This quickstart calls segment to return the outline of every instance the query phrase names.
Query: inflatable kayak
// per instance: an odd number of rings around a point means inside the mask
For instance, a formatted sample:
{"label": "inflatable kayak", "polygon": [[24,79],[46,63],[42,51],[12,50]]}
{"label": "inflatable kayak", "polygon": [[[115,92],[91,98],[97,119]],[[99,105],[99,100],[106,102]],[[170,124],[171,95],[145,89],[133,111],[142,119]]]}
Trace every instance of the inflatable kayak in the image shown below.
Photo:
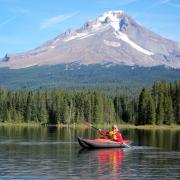
{"label": "inflatable kayak", "polygon": [[81,147],[82,146],[84,148],[92,149],[101,148],[125,148],[130,147],[128,141],[126,141],[123,143],[117,142],[107,139],[98,138],[93,140],[78,138],[78,141]]}

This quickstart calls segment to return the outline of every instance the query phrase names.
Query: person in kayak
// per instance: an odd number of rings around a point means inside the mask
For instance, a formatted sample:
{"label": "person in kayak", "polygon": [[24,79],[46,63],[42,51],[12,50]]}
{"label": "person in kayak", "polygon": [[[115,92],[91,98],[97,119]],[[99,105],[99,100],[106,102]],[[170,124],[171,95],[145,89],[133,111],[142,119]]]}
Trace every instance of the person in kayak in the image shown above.
{"label": "person in kayak", "polygon": [[124,140],[121,133],[120,133],[118,128],[117,125],[113,125],[111,130],[107,132],[103,131],[100,129],[98,130],[100,131],[98,131],[100,135],[105,136],[114,141],[124,143]]}

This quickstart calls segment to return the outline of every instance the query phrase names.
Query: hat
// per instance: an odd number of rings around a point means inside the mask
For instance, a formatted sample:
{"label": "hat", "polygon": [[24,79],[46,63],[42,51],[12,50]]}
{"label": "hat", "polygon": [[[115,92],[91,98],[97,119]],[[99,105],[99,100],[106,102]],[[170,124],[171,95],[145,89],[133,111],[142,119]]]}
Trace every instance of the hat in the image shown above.
{"label": "hat", "polygon": [[112,127],[112,129],[117,129],[118,131],[118,128],[116,124],[115,123]]}
{"label": "hat", "polygon": [[111,127],[114,128],[118,128],[116,124],[115,124]]}

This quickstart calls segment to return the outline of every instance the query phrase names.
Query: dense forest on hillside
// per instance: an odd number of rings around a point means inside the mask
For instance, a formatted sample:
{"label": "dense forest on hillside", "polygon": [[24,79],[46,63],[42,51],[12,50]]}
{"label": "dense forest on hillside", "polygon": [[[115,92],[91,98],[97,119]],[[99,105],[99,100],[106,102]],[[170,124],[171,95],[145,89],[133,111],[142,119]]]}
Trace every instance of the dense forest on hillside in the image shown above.
{"label": "dense forest on hillside", "polygon": [[58,90],[43,90],[33,91],[23,90],[15,91],[0,89],[0,122],[8,122],[12,123],[31,122],[54,124],[64,123],[65,124],[80,123],[85,120],[91,122],[99,124],[116,123],[126,123],[139,125],[150,124],[180,124],[180,82],[171,83],[164,81],[156,81],[152,87],[151,90],[144,88],[141,91],[140,95],[136,97],[125,95],[109,95],[95,91],[69,91],[69,92]]}
{"label": "dense forest on hillside", "polygon": [[116,65],[111,63],[88,65],[84,65],[77,63],[69,63],[71,64],[66,64],[43,66],[36,66],[27,68],[17,69],[1,68],[0,73],[0,88],[5,88],[12,90],[29,90],[52,89],[57,88],[63,91],[68,91],[74,89],[80,91],[84,91],[85,88],[91,91],[100,91],[106,94],[110,95],[126,93],[133,96],[138,96],[140,92],[143,87],[151,87],[155,81],[164,80],[164,79],[170,82],[177,81],[180,79],[180,70],[168,67],[161,66],[151,67],[128,66],[124,65]]}

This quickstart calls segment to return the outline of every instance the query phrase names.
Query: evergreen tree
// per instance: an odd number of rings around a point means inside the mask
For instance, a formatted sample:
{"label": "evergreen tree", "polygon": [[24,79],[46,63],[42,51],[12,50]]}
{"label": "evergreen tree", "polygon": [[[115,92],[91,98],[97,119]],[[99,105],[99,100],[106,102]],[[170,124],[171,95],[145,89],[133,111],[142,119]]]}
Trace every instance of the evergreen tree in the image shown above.
{"label": "evergreen tree", "polygon": [[122,113],[123,109],[122,111],[121,101],[121,97],[119,96],[117,96],[115,97],[113,103],[114,101],[114,107],[116,115],[117,122],[122,122]]}
{"label": "evergreen tree", "polygon": [[180,81],[171,84],[165,81],[158,81],[160,82],[155,82],[150,93],[147,89],[143,88],[139,96],[140,97],[132,97],[121,95],[111,96],[98,92],[87,91],[77,92],[76,91],[68,92],[57,90],[49,90],[45,91],[41,90],[37,91],[12,91],[0,89],[0,122],[39,122],[53,124],[62,123],[66,124],[75,123],[81,123],[81,121],[85,119],[89,122],[102,123],[121,123],[150,124],[171,124],[173,123],[180,124]]}
{"label": "evergreen tree", "polygon": [[155,106],[152,98],[149,92],[149,91],[144,88],[143,88],[139,97],[138,115],[138,119],[136,123],[138,125],[150,124],[154,124],[155,120]]}
{"label": "evergreen tree", "polygon": [[161,94],[158,100],[158,103],[156,113],[156,124],[160,125],[161,124],[163,123],[165,114],[164,113],[163,98],[163,94]]}
{"label": "evergreen tree", "polygon": [[136,125],[140,125],[144,124],[145,120],[146,108],[145,95],[146,97],[146,90],[144,87],[141,92],[139,97],[138,110],[138,117],[136,121]]}
{"label": "evergreen tree", "polygon": [[154,101],[150,94],[148,95],[149,97],[148,96],[147,109],[147,120],[146,124],[155,124],[155,120],[156,116],[155,111],[155,106]]}
{"label": "evergreen tree", "polygon": [[175,82],[174,86],[173,84],[172,87],[172,94],[171,98],[172,96],[172,101],[174,113],[175,122],[176,124],[180,124],[180,82]]}

